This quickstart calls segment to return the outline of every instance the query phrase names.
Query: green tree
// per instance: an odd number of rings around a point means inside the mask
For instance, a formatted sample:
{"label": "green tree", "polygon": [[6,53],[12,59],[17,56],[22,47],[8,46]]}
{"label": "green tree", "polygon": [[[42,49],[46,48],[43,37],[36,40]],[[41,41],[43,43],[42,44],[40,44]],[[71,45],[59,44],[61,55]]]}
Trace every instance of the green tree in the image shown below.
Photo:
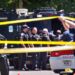
{"label": "green tree", "polygon": [[64,9],[66,12],[75,11],[75,0],[0,0],[0,8],[11,8],[9,9],[14,8],[18,8],[23,7],[27,8],[31,10],[35,8],[46,7],[44,6],[48,7],[46,6],[50,7],[53,7],[57,9],[57,10]]}

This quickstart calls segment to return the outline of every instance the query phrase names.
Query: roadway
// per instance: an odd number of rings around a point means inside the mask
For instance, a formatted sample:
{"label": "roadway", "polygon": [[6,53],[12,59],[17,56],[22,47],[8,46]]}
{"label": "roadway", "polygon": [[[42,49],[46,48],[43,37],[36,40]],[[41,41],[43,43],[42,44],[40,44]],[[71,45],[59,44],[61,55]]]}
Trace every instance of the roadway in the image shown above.
{"label": "roadway", "polygon": [[49,71],[11,71],[10,70],[9,75],[60,75],[58,74],[53,73],[55,72]]}

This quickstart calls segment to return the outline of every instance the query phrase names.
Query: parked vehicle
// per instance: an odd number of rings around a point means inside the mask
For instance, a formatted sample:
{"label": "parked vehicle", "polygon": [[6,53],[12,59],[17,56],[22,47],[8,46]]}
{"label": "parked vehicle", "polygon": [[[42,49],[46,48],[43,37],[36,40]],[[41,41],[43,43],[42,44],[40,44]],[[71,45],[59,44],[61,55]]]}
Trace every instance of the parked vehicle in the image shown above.
{"label": "parked vehicle", "polygon": [[56,73],[60,73],[60,72],[65,70],[66,68],[70,68],[74,70],[75,70],[75,51],[73,50],[66,50],[62,51],[58,51],[52,52],[51,53],[50,55],[51,55],[49,59],[50,62],[50,66],[52,70]]}

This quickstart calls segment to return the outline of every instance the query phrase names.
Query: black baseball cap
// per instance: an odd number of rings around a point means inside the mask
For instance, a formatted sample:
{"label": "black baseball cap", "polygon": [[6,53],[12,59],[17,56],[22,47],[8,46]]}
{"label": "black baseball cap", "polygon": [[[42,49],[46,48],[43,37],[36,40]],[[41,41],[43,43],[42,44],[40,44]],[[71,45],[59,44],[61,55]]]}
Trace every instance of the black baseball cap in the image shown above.
{"label": "black baseball cap", "polygon": [[30,27],[28,25],[24,25],[23,24],[22,29],[27,28],[29,29]]}

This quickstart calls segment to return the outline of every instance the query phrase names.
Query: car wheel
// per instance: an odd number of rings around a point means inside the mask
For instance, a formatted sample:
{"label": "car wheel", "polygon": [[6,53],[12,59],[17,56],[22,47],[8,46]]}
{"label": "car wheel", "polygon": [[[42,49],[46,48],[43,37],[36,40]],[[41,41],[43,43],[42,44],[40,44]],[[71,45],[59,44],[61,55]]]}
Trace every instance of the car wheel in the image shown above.
{"label": "car wheel", "polygon": [[60,73],[60,71],[59,70],[55,70],[52,72],[56,73]]}

